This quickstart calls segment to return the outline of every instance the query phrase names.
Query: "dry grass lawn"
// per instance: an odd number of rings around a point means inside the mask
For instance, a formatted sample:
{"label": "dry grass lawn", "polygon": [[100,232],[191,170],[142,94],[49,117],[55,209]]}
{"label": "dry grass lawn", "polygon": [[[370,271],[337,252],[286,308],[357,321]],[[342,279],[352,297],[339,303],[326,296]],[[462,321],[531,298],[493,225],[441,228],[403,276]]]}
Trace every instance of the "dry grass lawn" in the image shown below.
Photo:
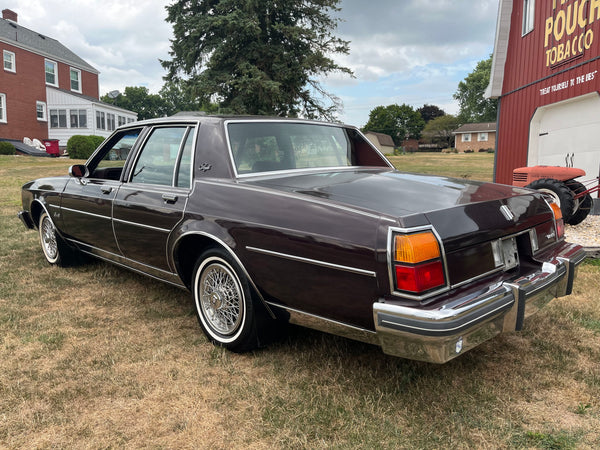
{"label": "dry grass lawn", "polygon": [[211,346],[202,334],[194,315],[190,294],[98,261],[65,270],[45,264],[35,232],[25,230],[16,217],[20,201],[19,188],[24,181],[41,176],[64,173],[70,161],[0,157],[0,447],[5,448],[326,448],[536,448],[559,449],[600,448],[600,266],[590,262],[581,267],[574,295],[555,301],[528,322],[523,332],[501,336],[445,365],[438,366],[386,356],[376,347],[296,327],[267,349],[239,356]]}

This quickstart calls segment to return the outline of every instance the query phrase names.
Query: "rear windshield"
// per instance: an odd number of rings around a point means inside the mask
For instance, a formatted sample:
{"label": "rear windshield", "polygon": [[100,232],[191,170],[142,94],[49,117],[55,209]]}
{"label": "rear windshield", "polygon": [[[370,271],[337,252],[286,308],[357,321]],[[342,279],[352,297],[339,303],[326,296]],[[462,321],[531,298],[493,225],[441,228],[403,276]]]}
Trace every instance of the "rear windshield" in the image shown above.
{"label": "rear windshield", "polygon": [[341,167],[357,165],[354,156],[353,142],[349,137],[346,129],[341,127],[313,124],[269,122],[255,122],[245,123],[228,123],[228,134],[233,158],[238,174],[243,174],[283,170],[329,167]]}

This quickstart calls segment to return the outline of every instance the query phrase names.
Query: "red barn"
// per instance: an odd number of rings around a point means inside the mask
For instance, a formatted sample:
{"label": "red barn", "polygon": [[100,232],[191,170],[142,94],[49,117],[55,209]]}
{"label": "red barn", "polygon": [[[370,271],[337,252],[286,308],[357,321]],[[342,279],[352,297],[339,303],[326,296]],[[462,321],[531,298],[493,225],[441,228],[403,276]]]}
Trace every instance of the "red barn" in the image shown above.
{"label": "red barn", "polygon": [[495,166],[495,181],[511,185],[513,168],[538,165],[572,166],[586,170],[587,178],[599,177],[600,158],[600,0],[500,0],[491,78],[486,95],[499,99],[497,146]]}

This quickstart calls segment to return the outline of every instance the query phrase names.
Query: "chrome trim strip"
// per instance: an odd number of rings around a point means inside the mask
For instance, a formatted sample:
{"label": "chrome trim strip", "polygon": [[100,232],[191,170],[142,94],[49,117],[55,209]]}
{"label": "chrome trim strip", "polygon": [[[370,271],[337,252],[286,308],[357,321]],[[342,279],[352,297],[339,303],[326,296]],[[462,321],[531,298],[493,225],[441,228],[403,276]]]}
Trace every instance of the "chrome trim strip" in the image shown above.
{"label": "chrome trim strip", "polygon": [[[148,265],[133,259],[120,255],[114,253],[94,246],[74,239],[66,239],[79,247],[89,248],[101,253],[109,255],[124,261],[128,261],[137,265],[145,267],[154,271],[160,272],[169,275],[178,277],[178,274],[161,269],[157,267]],[[108,257],[103,257],[96,253],[84,250],[80,248],[84,252],[92,255],[100,257],[109,261],[117,263],[117,262],[107,256]],[[140,270],[125,264],[126,263],[118,263],[127,268],[131,268],[132,270],[136,270],[145,274],[147,273]]]}
{"label": "chrome trim strip", "polygon": [[250,190],[257,192],[267,193],[271,195],[276,195],[282,197],[295,199],[309,202],[349,212],[371,218],[390,222],[397,223],[397,219],[392,219],[387,217],[337,204],[331,202],[327,202],[305,195],[279,191],[271,189],[262,188],[245,184],[238,184],[202,179],[198,179],[194,182],[220,186]]}
{"label": "chrome trim strip", "polygon": [[74,209],[65,207],[61,207],[60,209],[63,210],[90,216],[92,217],[104,219],[108,220],[112,220],[110,216],[101,215],[84,211]]}
{"label": "chrome trim strip", "polygon": [[268,303],[271,307],[285,311],[289,314],[289,322],[298,325],[336,335],[375,345],[380,345],[378,334],[373,331],[337,321],[282,305],[274,303]]}
{"label": "chrome trim strip", "polygon": [[[150,273],[126,264],[115,260],[84,249],[80,249],[80,251],[93,257],[97,258],[125,269],[130,270],[137,273],[182,289],[187,290],[187,287],[183,284],[174,282],[164,278],[159,277]],[[177,273],[176,275],[151,266],[147,266],[143,264],[137,263],[150,268],[154,270],[163,272],[173,276],[178,277]],[[123,257],[119,256],[119,258],[128,259]],[[95,249],[103,251],[94,247],[92,247]],[[136,262],[132,260],[128,261]]]}
{"label": "chrome trim strip", "polygon": [[[388,273],[390,289],[390,293],[394,296],[420,301],[448,291],[451,289],[449,283],[450,283],[445,249],[441,238],[433,226],[434,225],[425,225],[411,228],[389,227],[388,230],[387,249]],[[426,294],[427,295],[416,295],[400,292],[395,288],[394,281],[393,266],[394,264],[392,252],[393,242],[393,237],[394,233],[410,234],[421,231],[431,231],[436,238],[440,247],[441,257],[443,264],[446,283],[444,287]]]}
{"label": "chrome trim strip", "polygon": [[157,231],[169,234],[171,231],[171,229],[166,229],[152,226],[144,224],[128,221],[120,219],[113,219],[113,222],[117,222],[122,224],[135,226],[155,231]]}
{"label": "chrome trim strip", "polygon": [[332,269],[339,270],[375,278],[376,274],[375,272],[357,268],[335,264],[317,260],[297,256],[249,246],[245,247],[249,251],[263,254],[299,262],[315,265]]}

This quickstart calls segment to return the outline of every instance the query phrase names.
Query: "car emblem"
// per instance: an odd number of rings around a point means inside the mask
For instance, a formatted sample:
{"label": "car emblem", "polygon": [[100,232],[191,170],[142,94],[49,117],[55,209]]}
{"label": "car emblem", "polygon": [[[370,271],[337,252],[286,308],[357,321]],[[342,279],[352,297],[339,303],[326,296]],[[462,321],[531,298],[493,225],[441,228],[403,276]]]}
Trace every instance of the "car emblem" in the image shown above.
{"label": "car emblem", "polygon": [[510,221],[514,221],[515,219],[515,215],[507,205],[503,205],[500,207],[500,211],[506,219]]}

